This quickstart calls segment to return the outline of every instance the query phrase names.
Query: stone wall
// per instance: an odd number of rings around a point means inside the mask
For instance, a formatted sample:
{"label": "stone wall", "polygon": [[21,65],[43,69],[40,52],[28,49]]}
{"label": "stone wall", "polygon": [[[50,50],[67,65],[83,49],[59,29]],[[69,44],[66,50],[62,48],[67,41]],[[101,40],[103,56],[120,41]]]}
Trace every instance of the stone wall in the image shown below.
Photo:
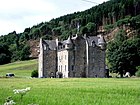
{"label": "stone wall", "polygon": [[57,52],[57,58],[58,56],[57,62],[58,64],[57,71],[62,73],[64,78],[68,78],[68,57],[69,55],[67,50],[65,49],[62,50]]}
{"label": "stone wall", "polygon": [[86,43],[85,39],[82,38],[84,37],[79,37],[81,36],[77,37],[73,42],[74,42],[74,65],[70,65],[75,67],[72,68],[74,68],[73,71],[70,72],[73,72],[73,75],[70,75],[70,77],[86,77]]}
{"label": "stone wall", "polygon": [[88,77],[105,77],[105,72],[106,74],[105,67],[105,51],[103,50],[101,50],[101,48],[97,46],[93,47],[94,46],[89,46],[88,53],[89,51],[89,56],[88,60],[89,58],[88,65]]}
{"label": "stone wall", "polygon": [[44,63],[43,61],[44,65],[44,77],[51,78],[52,77],[56,77],[57,65],[57,55],[56,50],[48,50],[46,51],[45,51],[44,55],[45,59],[44,57]]}
{"label": "stone wall", "polygon": [[69,50],[68,51],[68,56],[69,54],[68,59],[68,76],[71,77],[76,77],[75,72],[76,74],[75,65],[75,49],[74,48]]}

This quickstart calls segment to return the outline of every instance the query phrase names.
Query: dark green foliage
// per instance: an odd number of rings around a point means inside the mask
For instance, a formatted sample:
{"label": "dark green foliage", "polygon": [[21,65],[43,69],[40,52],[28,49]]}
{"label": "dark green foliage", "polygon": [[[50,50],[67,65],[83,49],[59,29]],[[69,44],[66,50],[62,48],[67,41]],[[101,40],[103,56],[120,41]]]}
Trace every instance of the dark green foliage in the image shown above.
{"label": "dark green foliage", "polygon": [[[20,37],[20,40],[24,40],[37,39],[43,36],[52,35],[61,36],[61,38],[66,38],[67,35],[65,36],[64,34],[68,34],[77,28],[77,24],[81,24],[80,25],[81,28],[86,26],[88,28],[88,32],[90,33],[94,33],[99,27],[100,26],[104,25],[113,24],[117,21],[117,25],[120,26],[129,22],[129,18],[129,17],[133,17],[139,15],[140,13],[140,1],[138,0],[130,0],[126,1],[122,0],[112,0],[91,8],[85,11],[81,12],[76,12],[72,14],[68,14],[52,20],[48,22],[41,23],[30,28],[26,28]],[[134,26],[138,27],[138,26],[140,19],[138,16],[137,18],[133,18],[132,21],[133,21],[131,25]],[[11,41],[7,41],[10,43],[11,43]],[[128,18],[124,18],[127,16]],[[15,34],[14,32],[11,34]]]}
{"label": "dark green foliage", "polygon": [[31,72],[31,77],[38,77],[38,72],[39,71],[35,70]]}
{"label": "dark green foliage", "polygon": [[62,34],[61,29],[62,31],[62,27],[57,27],[52,29],[53,35],[61,36],[60,35]]}
{"label": "dark green foliage", "polygon": [[122,19],[118,21],[117,21],[116,25],[119,27],[126,24],[130,23],[130,17]]}
{"label": "dark green foliage", "polygon": [[139,69],[136,73],[136,76],[139,77],[140,77],[140,71]]}
{"label": "dark green foliage", "polygon": [[27,60],[31,58],[29,58],[30,52],[30,47],[27,45],[20,44],[18,48],[17,49],[15,44],[14,44],[10,46],[10,50],[12,53],[11,59],[13,63],[13,61],[22,60]]}
{"label": "dark green foliage", "polygon": [[4,53],[1,53],[0,56],[0,65],[3,64],[9,63],[11,61],[9,59],[11,58],[7,57],[8,56]]}
{"label": "dark green foliage", "polygon": [[131,27],[133,27],[135,29],[139,30],[140,28],[140,15],[136,15],[138,16],[133,17],[130,19]]}
{"label": "dark green foliage", "polygon": [[94,33],[92,32],[96,31],[96,24],[91,22],[89,22],[86,26],[87,28],[89,33]]}
{"label": "dark green foliage", "polygon": [[20,60],[28,60],[29,59],[30,51],[30,47],[28,45],[24,45],[20,52]]}
{"label": "dark green foliage", "polygon": [[85,34],[88,33],[88,28],[86,27],[81,27],[80,32],[83,36]]}
{"label": "dark green foliage", "polygon": [[107,30],[107,32],[111,30],[115,27],[114,24],[108,24],[110,25],[105,25],[104,28],[106,32]]}
{"label": "dark green foliage", "polygon": [[140,66],[137,66],[136,69],[137,69],[136,76],[139,77],[140,77]]}
{"label": "dark green foliage", "polygon": [[42,37],[44,40],[52,40],[52,36],[50,35],[46,35]]}
{"label": "dark green foliage", "polygon": [[3,64],[9,63],[11,59],[11,52],[9,51],[9,47],[7,45],[1,44],[0,44],[0,65]]}
{"label": "dark green foliage", "polygon": [[107,58],[110,65],[110,70],[117,73],[123,74],[122,72],[122,68],[121,70],[120,66],[121,63],[119,57],[120,52],[119,49],[123,42],[124,40],[125,42],[126,38],[125,34],[123,30],[119,30],[121,31],[117,34],[116,33],[116,38],[115,36],[114,41],[109,42],[107,46]]}
{"label": "dark green foliage", "polygon": [[109,62],[111,72],[112,71],[118,73],[122,76],[127,72],[130,72],[131,75],[135,75],[136,69],[136,67],[140,65],[139,58],[140,60],[140,39],[138,38],[131,39],[127,39],[127,37],[126,37],[124,32],[122,31],[118,33],[115,38],[113,42],[112,40],[108,45],[107,56],[108,63]]}

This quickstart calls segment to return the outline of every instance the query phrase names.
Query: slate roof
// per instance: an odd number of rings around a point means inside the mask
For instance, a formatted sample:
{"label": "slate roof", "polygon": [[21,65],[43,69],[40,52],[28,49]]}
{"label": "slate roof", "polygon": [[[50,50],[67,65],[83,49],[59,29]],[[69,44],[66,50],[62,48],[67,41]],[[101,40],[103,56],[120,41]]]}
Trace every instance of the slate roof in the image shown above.
{"label": "slate roof", "polygon": [[105,39],[102,37],[101,36],[99,40],[98,41],[99,46],[100,45],[105,44]]}
{"label": "slate roof", "polygon": [[87,36],[86,38],[89,45],[90,46],[92,46],[93,40],[97,46],[98,44],[98,37],[96,36]]}
{"label": "slate roof", "polygon": [[45,40],[45,42],[49,47],[49,49],[54,50],[56,50],[57,44],[56,46],[56,41],[54,40]]}

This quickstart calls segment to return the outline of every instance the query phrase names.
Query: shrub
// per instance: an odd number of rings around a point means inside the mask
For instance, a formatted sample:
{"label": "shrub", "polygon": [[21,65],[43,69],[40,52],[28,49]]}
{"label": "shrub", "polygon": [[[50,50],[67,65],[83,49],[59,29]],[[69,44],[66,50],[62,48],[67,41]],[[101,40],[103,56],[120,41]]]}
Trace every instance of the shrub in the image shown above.
{"label": "shrub", "polygon": [[136,76],[139,77],[140,77],[140,71],[139,69],[136,73]]}
{"label": "shrub", "polygon": [[110,25],[105,25],[104,28],[107,32],[108,31],[112,30],[115,26],[114,24],[108,24]]}
{"label": "shrub", "polygon": [[140,77],[140,66],[136,67],[136,69],[139,70],[135,73],[137,77]]}
{"label": "shrub", "polygon": [[35,70],[33,72],[32,70],[31,77],[38,77],[38,72],[39,71]]}

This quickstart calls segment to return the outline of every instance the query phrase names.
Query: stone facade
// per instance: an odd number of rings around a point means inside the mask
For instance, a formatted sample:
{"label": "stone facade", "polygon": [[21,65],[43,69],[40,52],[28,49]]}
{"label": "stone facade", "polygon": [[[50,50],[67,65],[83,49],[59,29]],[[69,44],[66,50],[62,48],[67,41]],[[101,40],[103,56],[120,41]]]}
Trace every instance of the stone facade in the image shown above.
{"label": "stone facade", "polygon": [[71,78],[75,77],[76,78],[85,77],[89,78],[96,77],[106,77],[107,70],[106,72],[105,67],[105,48],[106,44],[103,36],[100,35],[96,36],[80,36],[77,35],[73,36],[68,36],[70,37],[66,40],[62,41],[58,41],[58,39],[54,40],[44,40],[40,39],[40,45],[39,64],[39,68],[38,73],[39,71],[39,77],[43,77],[52,78],[50,77],[56,78],[54,77],[63,78]]}

